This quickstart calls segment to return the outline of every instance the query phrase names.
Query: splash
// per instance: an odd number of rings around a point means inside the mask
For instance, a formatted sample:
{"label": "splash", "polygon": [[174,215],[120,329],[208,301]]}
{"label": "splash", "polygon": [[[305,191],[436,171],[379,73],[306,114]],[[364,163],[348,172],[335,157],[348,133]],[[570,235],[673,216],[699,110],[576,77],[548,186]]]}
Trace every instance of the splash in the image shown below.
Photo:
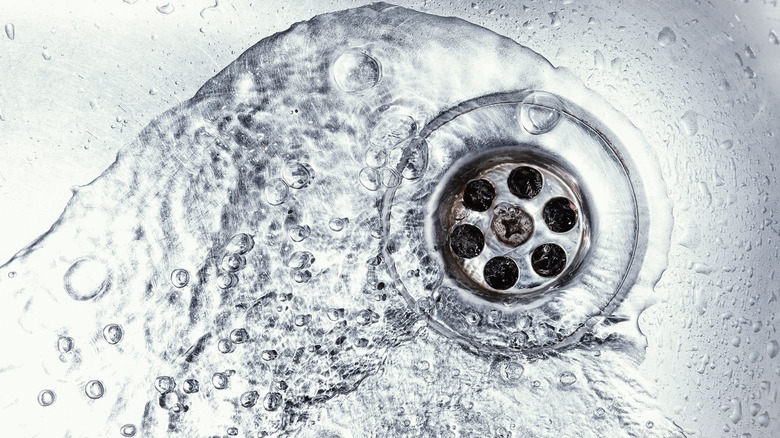
{"label": "splash", "polygon": [[[379,4],[317,17],[258,43],[204,85],[193,98],[154,119],[97,180],[77,189],[59,220],[40,238],[0,268],[4,327],[2,381],[7,434],[26,436],[160,436],[238,435],[243,436],[437,436],[460,435],[553,437],[567,431],[582,436],[680,436],[678,429],[657,405],[635,368],[642,357],[643,339],[635,329],[638,308],[629,306],[593,321],[576,346],[539,353],[480,351],[427,325],[422,301],[411,303],[403,296],[387,246],[387,193],[421,184],[432,166],[442,168],[455,157],[419,135],[423,128],[453,106],[485,95],[539,89],[564,96],[563,85],[550,86],[552,67],[530,50],[470,23]],[[540,93],[515,112],[524,126],[543,134],[562,122],[554,99]],[[439,269],[431,256],[416,254],[417,276],[432,276]],[[490,324],[491,315],[464,315],[472,324]],[[408,230],[423,225],[410,214]],[[533,321],[517,320],[518,333]],[[50,421],[41,422],[36,410],[44,410]]]}

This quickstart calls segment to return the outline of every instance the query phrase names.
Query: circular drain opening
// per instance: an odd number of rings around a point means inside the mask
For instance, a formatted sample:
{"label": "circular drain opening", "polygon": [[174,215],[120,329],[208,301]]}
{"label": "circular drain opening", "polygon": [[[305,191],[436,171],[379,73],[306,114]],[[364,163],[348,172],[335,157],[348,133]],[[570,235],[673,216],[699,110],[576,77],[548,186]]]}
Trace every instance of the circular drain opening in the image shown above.
{"label": "circular drain opening", "polygon": [[[438,330],[480,348],[504,350],[533,350],[575,342],[580,329],[618,303],[640,274],[641,261],[648,246],[649,222],[638,213],[649,211],[640,178],[645,174],[626,158],[632,155],[618,137],[589,112],[561,97],[533,90],[480,97],[449,109],[423,127],[411,142],[425,145],[425,156],[414,155],[397,167],[400,173],[413,166],[415,177],[386,193],[386,254],[395,271],[397,288]],[[620,117],[600,111],[601,116],[625,129]],[[636,135],[627,135],[641,155]]]}
{"label": "circular drain opening", "polygon": [[[574,212],[587,211],[575,178],[550,156],[532,152],[532,145],[513,145],[494,149],[487,156],[479,155],[452,168],[448,174],[453,176],[442,189],[435,220],[429,226],[434,227],[435,247],[446,248],[443,255],[447,270],[465,286],[489,299],[541,292],[553,286],[556,282],[578,266],[588,247],[588,219]],[[474,175],[467,182],[463,183],[463,175]]]}

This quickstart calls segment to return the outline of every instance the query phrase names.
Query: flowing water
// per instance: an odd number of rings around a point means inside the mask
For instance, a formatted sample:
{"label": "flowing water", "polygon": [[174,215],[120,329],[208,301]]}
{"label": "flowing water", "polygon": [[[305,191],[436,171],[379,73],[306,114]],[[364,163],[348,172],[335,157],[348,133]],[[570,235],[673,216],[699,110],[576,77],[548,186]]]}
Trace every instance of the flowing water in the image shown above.
{"label": "flowing water", "polygon": [[[777,200],[775,163],[780,51],[771,16],[780,17],[775,5],[668,4],[666,14],[610,10],[584,2],[529,2],[520,6],[484,3],[408,3],[409,9],[384,3],[319,15],[353,5],[347,2],[309,9],[223,4],[138,3],[126,1],[83,15],[95,19],[92,28],[51,29],[36,50],[38,88],[57,76],[80,96],[76,111],[51,117],[40,107],[58,104],[50,91],[37,98],[31,86],[0,92],[0,132],[6,131],[0,174],[16,175],[25,158],[15,147],[39,139],[52,170],[93,168],[95,181],[81,180],[52,228],[0,266],[3,335],[0,374],[5,433],[20,436],[379,436],[612,437],[776,436],[780,363],[776,319]],[[161,32],[144,35],[162,57],[119,69],[133,87],[100,88],[123,54],[94,45],[103,21],[115,10]],[[6,69],[29,62],[17,45],[33,46],[31,13],[20,6],[5,28]],[[63,35],[87,42],[108,61],[78,65]],[[3,238],[13,245],[11,214],[3,208]],[[247,23],[258,16],[274,19],[259,33]],[[109,128],[94,116],[110,106]],[[203,60],[202,64],[165,61],[170,56]],[[201,52],[177,54],[169,48],[177,45]],[[51,188],[66,181],[48,175]],[[750,20],[768,28],[753,33]],[[105,147],[107,138],[128,143]]]}

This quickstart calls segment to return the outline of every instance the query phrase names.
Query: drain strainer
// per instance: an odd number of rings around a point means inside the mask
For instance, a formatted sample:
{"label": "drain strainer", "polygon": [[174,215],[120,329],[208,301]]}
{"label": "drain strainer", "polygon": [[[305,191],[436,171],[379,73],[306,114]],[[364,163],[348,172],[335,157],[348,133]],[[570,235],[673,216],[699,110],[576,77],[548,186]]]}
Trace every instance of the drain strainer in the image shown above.
{"label": "drain strainer", "polygon": [[[647,223],[638,213],[647,209],[642,189],[620,139],[601,124],[596,117],[562,97],[545,92],[529,90],[483,97],[457,105],[430,122],[409,142],[427,145],[428,154],[424,172],[414,172],[416,178],[387,193],[387,256],[392,260],[400,290],[436,327],[480,347],[530,350],[564,343],[593,317],[614,304],[637,277],[637,262],[646,247]],[[419,158],[409,157],[417,170]]]}

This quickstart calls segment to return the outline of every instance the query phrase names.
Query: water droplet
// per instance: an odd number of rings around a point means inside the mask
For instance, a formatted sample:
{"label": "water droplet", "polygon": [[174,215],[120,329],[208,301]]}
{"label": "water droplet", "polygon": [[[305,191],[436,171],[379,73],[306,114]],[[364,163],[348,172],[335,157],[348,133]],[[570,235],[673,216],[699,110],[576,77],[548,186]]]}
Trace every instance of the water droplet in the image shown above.
{"label": "water droplet", "polygon": [[779,349],[778,341],[774,340],[773,340],[768,343],[766,348],[767,352],[768,355],[770,359],[774,359],[778,354]]}
{"label": "water droplet", "polygon": [[680,119],[681,126],[687,135],[691,136],[695,135],[698,131],[698,114],[694,111],[688,109]]}
{"label": "water droplet", "polygon": [[281,394],[275,392],[271,392],[266,394],[263,401],[263,406],[265,410],[270,411],[274,411],[280,407],[282,400]]}
{"label": "water droplet", "polygon": [[182,388],[184,392],[188,394],[197,393],[199,390],[199,383],[197,380],[193,379],[186,379],[183,384]]}
{"label": "water droplet", "polygon": [[343,230],[349,222],[349,218],[334,218],[329,221],[328,225],[331,230],[337,232],[339,232]]}
{"label": "water droplet", "polygon": [[403,154],[401,158],[401,163],[403,163],[403,169],[400,176],[408,180],[414,180],[422,177],[427,167],[428,161],[428,146],[427,142],[424,138],[418,137],[408,142],[407,146],[403,150]]}
{"label": "water droplet", "polygon": [[282,176],[284,181],[290,188],[299,189],[306,187],[310,181],[311,177],[311,173],[307,164],[296,163],[288,163],[282,171]]}
{"label": "water droplet", "polygon": [[561,21],[558,13],[556,12],[547,13],[551,21],[550,25],[553,27],[560,27],[561,25]]}
{"label": "water droplet", "polygon": [[676,42],[676,36],[674,32],[668,27],[664,27],[658,34],[658,42],[661,47],[666,47]]}
{"label": "water droplet", "polygon": [[[411,117],[407,115],[392,114],[383,117],[372,129],[369,139],[370,144],[374,146],[377,151],[391,149],[405,140],[409,139],[416,133],[418,126],[416,121]],[[382,157],[382,164],[376,165],[378,160],[374,160],[374,163],[369,163],[367,154],[367,164],[372,167],[380,167],[384,162],[384,157]]]}
{"label": "water droplet", "polygon": [[361,170],[359,174],[359,181],[362,186],[367,189],[371,191],[375,191],[379,189],[380,183],[380,177],[378,172],[375,168],[367,167]]}
{"label": "water droplet", "polygon": [[283,203],[289,197],[289,187],[282,178],[275,178],[268,182],[264,191],[267,202],[271,205],[278,205]]}
{"label": "water droplet", "polygon": [[212,383],[215,388],[219,390],[223,390],[227,388],[228,384],[228,376],[224,373],[218,372],[213,374],[212,379]]}
{"label": "water droplet", "polygon": [[116,344],[122,340],[124,335],[123,328],[118,324],[113,323],[105,326],[103,330],[103,336],[106,341],[110,344]]}
{"label": "water droplet", "polygon": [[313,256],[310,252],[306,251],[296,251],[291,255],[286,264],[287,267],[291,269],[305,269],[311,266],[311,265],[315,260]]}
{"label": "water droplet", "polygon": [[269,361],[274,360],[278,357],[278,353],[274,350],[264,350],[261,354],[261,358],[265,361]]}
{"label": "water droplet", "polygon": [[241,344],[247,342],[249,339],[249,334],[247,330],[243,328],[238,328],[231,331],[229,335],[230,341],[235,344]]}
{"label": "water droplet", "polygon": [[603,70],[605,66],[605,59],[603,54],[599,50],[595,50],[597,51],[594,51],[594,64],[595,68],[599,70]]}
{"label": "water droplet", "polygon": [[160,376],[155,379],[154,386],[157,391],[161,394],[165,394],[166,393],[174,390],[176,385],[174,379],[169,376]]}
{"label": "water droplet", "polygon": [[5,26],[5,32],[7,36],[10,40],[14,40],[15,36],[15,28],[14,24],[8,22]]}
{"label": "water droplet", "polygon": [[172,270],[171,277],[171,282],[174,287],[179,288],[183,288],[188,284],[189,280],[189,274],[187,270],[179,268]]}
{"label": "water droplet", "polygon": [[768,427],[769,423],[770,423],[770,419],[769,415],[767,411],[765,411],[757,417],[757,423],[762,427]]}
{"label": "water droplet", "polygon": [[107,288],[110,282],[109,277],[109,271],[103,263],[91,258],[85,258],[75,262],[67,271],[64,277],[64,281],[66,292],[75,300],[83,301],[95,298]]}
{"label": "water droplet", "polygon": [[311,229],[308,225],[296,225],[289,228],[288,234],[291,240],[295,242],[300,242],[306,239],[310,235]]}
{"label": "water droplet", "polygon": [[339,88],[347,92],[360,92],[371,88],[377,84],[381,78],[381,67],[378,61],[369,55],[358,50],[348,50],[339,56],[332,66],[332,72],[333,78]]}
{"label": "water droplet", "polygon": [[74,340],[71,338],[66,336],[62,336],[58,338],[57,345],[58,351],[63,354],[68,353],[72,351],[74,344]]}
{"label": "water droplet", "polygon": [[41,406],[46,407],[51,405],[55,402],[56,398],[55,394],[52,390],[46,389],[41,391],[40,392],[37,398],[38,402]]}
{"label": "water droplet", "polygon": [[235,253],[229,253],[224,255],[222,260],[221,265],[223,269],[229,272],[236,272],[244,268],[246,264],[246,259],[242,255]]}
{"label": "water droplet", "polygon": [[85,392],[87,396],[91,399],[97,399],[101,398],[104,394],[105,390],[104,386],[102,382],[98,380],[90,380],[85,386]]}
{"label": "water droplet", "polygon": [[238,278],[232,273],[226,272],[222,272],[217,276],[216,283],[219,288],[224,290],[230,288],[234,286],[238,283]]}
{"label": "water droplet", "polygon": [[229,339],[225,338],[218,340],[218,349],[221,353],[226,354],[231,353],[235,351],[235,344],[230,341]]}
{"label": "water droplet", "polygon": [[229,242],[226,246],[227,251],[236,253],[241,254],[245,254],[251,250],[254,246],[254,240],[252,236],[248,234],[244,233],[238,233],[231,237]]}
{"label": "water droplet", "polygon": [[769,37],[769,42],[773,44],[780,44],[780,39],[774,30],[770,30]]}
{"label": "water droplet", "polygon": [[164,5],[160,5],[156,7],[157,11],[163,14],[170,14],[175,11],[175,6],[170,3],[168,3]]}
{"label": "water droplet", "polygon": [[125,424],[120,428],[120,432],[123,437],[134,437],[137,431],[137,429],[135,425],[131,424]]}
{"label": "water droplet", "polygon": [[745,45],[744,53],[747,58],[755,58],[756,56],[755,52],[754,51],[749,45]]}
{"label": "water droplet", "polygon": [[534,92],[525,98],[520,106],[519,115],[520,124],[529,134],[538,135],[548,132],[554,128],[560,121],[562,104],[558,98],[548,93],[542,92]]}
{"label": "water droplet", "polygon": [[572,373],[567,371],[568,372],[563,372],[559,377],[560,383],[565,386],[569,386],[575,383],[577,380],[576,376]]}
{"label": "water droplet", "polygon": [[126,3],[129,4],[133,4],[137,2],[137,0],[122,0]]}
{"label": "water droplet", "polygon": [[157,87],[153,87],[149,89],[148,93],[151,95],[155,95],[159,93],[159,89],[155,88]]}
{"label": "water droplet", "polygon": [[44,60],[51,60],[51,56],[48,50],[46,49],[44,49],[41,54]]}
{"label": "water droplet", "polygon": [[214,0],[214,5],[209,6],[202,9],[199,14],[201,17],[205,19],[207,17],[203,14],[205,14],[207,10],[217,8],[219,4],[218,0]]}

